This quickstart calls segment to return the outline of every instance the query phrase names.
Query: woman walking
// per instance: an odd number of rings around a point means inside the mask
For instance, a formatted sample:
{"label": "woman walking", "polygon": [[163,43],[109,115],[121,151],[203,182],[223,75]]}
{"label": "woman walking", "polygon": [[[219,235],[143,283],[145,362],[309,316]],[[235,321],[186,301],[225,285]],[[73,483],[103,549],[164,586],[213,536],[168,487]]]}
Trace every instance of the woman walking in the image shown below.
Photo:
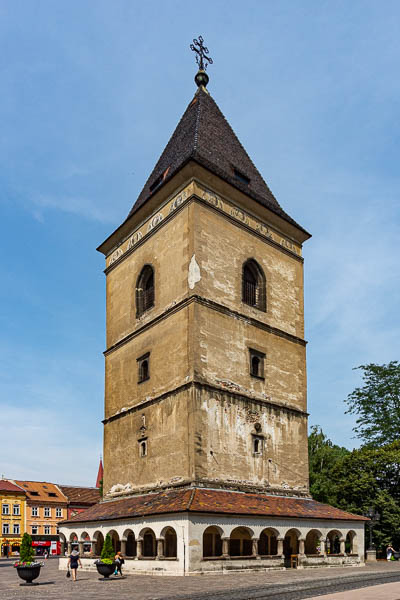
{"label": "woman walking", "polygon": [[73,550],[69,558],[68,564],[68,568],[70,568],[72,573],[72,577],[73,581],[77,581],[77,575],[78,563],[81,568],[82,566],[79,554],[76,550]]}
{"label": "woman walking", "polygon": [[124,564],[124,560],[120,551],[118,551],[114,559],[116,564],[116,568],[114,574],[115,575],[117,575],[119,573],[122,578],[122,564]]}

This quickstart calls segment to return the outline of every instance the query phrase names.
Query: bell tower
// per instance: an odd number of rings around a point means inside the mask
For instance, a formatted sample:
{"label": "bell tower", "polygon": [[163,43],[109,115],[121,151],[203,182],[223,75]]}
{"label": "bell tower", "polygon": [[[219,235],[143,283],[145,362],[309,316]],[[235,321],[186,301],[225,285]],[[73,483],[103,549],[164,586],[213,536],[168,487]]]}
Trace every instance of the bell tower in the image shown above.
{"label": "bell tower", "polygon": [[308,496],[306,377],[306,346],[304,334],[302,243],[311,236],[282,209],[207,90],[206,62],[212,62],[200,37],[193,47],[198,57],[197,90],[126,220],[98,248],[106,258],[107,334],[105,357],[104,495],[109,498],[163,489],[190,486]]}

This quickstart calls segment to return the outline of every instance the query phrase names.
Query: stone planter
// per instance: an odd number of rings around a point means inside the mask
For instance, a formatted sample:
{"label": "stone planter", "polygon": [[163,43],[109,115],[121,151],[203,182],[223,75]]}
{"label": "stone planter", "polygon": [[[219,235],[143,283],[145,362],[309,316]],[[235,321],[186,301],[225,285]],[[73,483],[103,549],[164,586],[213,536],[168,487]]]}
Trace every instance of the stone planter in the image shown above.
{"label": "stone planter", "polygon": [[96,567],[99,574],[103,576],[104,579],[108,579],[110,575],[114,573],[116,565],[115,561],[111,564],[107,564],[99,562],[96,562]]}
{"label": "stone planter", "polygon": [[16,566],[18,576],[26,582],[25,584],[19,584],[22,585],[38,585],[38,583],[32,583],[34,579],[38,578],[40,574],[41,565],[34,566]]}

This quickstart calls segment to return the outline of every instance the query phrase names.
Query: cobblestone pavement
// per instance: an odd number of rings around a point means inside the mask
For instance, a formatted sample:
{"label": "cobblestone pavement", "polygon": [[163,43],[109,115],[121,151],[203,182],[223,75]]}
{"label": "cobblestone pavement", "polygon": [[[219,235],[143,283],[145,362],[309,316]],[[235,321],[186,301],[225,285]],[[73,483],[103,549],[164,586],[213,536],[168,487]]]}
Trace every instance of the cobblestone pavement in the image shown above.
{"label": "cobblestone pavement", "polygon": [[[276,571],[253,573],[231,573],[227,575],[208,575],[187,577],[130,575],[121,579],[113,578],[108,581],[100,581],[97,573],[78,571],[78,582],[66,578],[66,571],[58,571],[58,559],[49,559],[42,569],[38,586],[20,587],[20,580],[10,561],[0,560],[0,600],[74,600],[82,598],[86,600],[98,600],[114,598],[121,600],[256,600],[295,600],[317,598],[321,599],[328,593],[327,600],[338,600],[362,598],[369,598],[366,593],[376,589],[397,586],[399,592],[394,600],[400,600],[400,584],[394,583],[397,579],[400,583],[400,562],[380,563],[362,568],[342,568]],[[350,596],[340,596],[343,590],[359,588],[363,588],[361,596],[356,596],[359,592],[352,591]],[[392,600],[392,596],[381,596],[386,600]],[[370,599],[378,600],[379,596],[375,595]]]}

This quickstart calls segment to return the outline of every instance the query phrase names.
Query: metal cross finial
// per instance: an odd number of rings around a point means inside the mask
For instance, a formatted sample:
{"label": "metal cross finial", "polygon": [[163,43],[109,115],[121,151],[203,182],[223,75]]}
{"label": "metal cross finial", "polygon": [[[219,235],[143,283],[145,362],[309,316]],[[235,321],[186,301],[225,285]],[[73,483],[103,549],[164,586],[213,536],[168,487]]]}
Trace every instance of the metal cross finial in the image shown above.
{"label": "metal cross finial", "polygon": [[206,56],[209,52],[208,48],[203,45],[203,39],[200,35],[198,39],[193,39],[193,44],[189,45],[192,51],[196,52],[196,61],[199,67],[199,69],[205,71],[207,67],[207,63],[204,61],[208,61],[209,64],[213,64],[212,57]]}

